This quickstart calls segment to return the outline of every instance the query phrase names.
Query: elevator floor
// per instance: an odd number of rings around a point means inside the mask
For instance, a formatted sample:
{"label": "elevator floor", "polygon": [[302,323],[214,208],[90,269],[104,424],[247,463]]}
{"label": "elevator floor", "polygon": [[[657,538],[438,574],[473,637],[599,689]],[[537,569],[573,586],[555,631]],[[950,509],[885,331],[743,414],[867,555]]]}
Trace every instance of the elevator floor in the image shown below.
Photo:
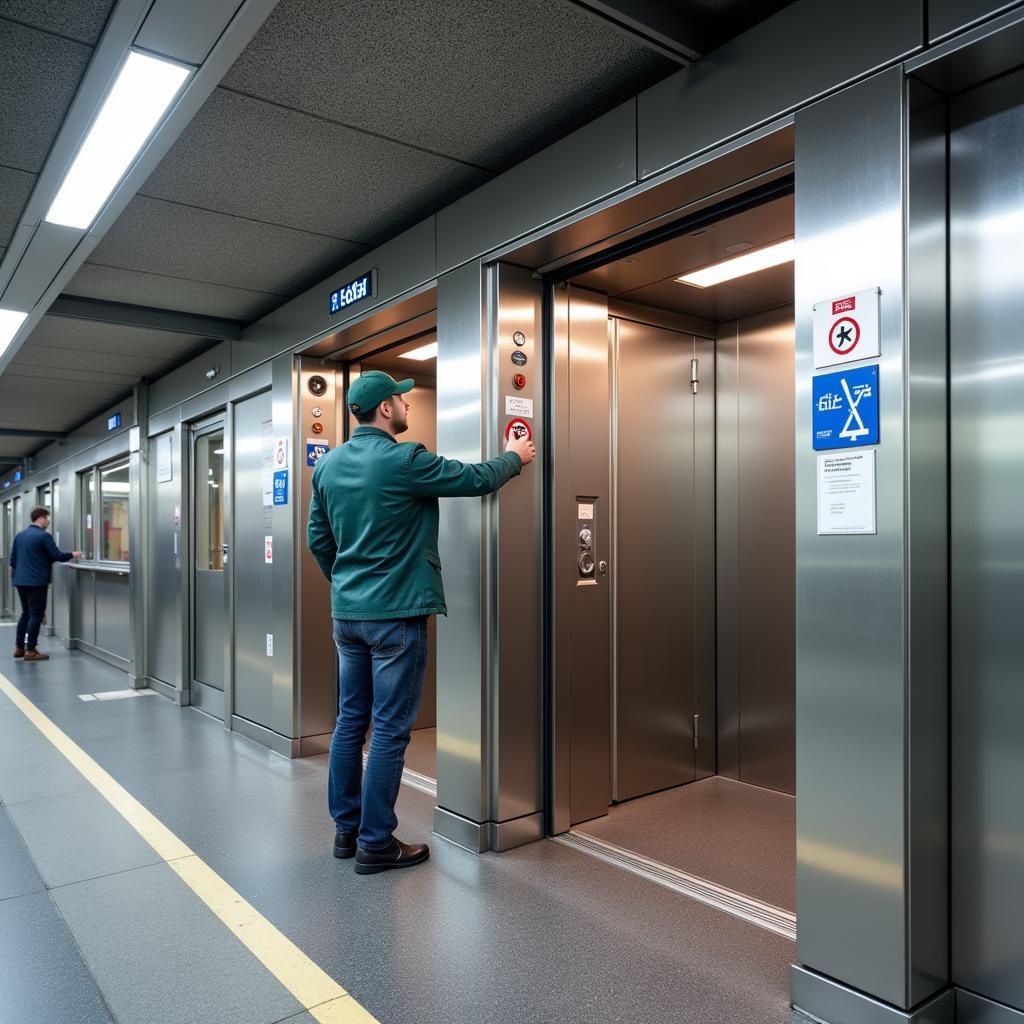
{"label": "elevator floor", "polygon": [[795,913],[795,798],[721,777],[715,777],[613,806],[606,817],[575,826],[574,830],[713,882],[779,908]]}
{"label": "elevator floor", "polygon": [[406,753],[406,767],[420,774],[436,780],[436,728],[426,728],[413,731],[411,740]]}
{"label": "elevator floor", "polygon": [[[0,672],[54,729],[46,735],[17,708],[8,691],[0,693],[0,957],[4,969],[0,1017],[14,1021],[78,1021],[84,1024],[307,1024],[328,1018],[285,988],[293,958],[259,961],[213,911],[230,916],[233,904],[203,897],[204,884],[219,878],[366,1009],[344,1017],[387,1024],[521,1024],[641,1021],[645,1024],[782,1024],[800,1019],[788,1011],[788,968],[795,954],[792,942],[549,841],[506,853],[477,856],[430,835],[434,798],[404,784],[398,801],[399,835],[408,841],[431,841],[431,861],[411,871],[364,877],[331,855],[332,825],[326,811],[326,756],[288,761],[203,715],[160,698],[81,702],[77,694],[125,689],[125,675],[83,654],[48,647],[52,661],[26,665],[9,658],[10,627],[0,626]],[[113,806],[62,754],[54,739],[87,753],[138,804]],[[167,832],[187,845],[186,855],[160,853],[128,822],[153,815],[158,843]],[[125,949],[162,950],[162,956],[128,956]]]}

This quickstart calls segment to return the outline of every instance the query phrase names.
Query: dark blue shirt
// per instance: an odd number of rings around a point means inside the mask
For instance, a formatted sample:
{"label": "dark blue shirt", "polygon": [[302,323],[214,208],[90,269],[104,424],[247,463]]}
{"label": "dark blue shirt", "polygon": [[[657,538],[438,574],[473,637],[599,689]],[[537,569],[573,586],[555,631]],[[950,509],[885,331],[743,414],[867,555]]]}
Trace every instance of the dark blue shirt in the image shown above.
{"label": "dark blue shirt", "polygon": [[31,525],[16,536],[13,542],[10,559],[10,566],[13,573],[13,586],[47,586],[51,583],[53,562],[69,562],[73,556],[71,552],[62,552],[57,546],[52,536],[47,531],[36,525]]}

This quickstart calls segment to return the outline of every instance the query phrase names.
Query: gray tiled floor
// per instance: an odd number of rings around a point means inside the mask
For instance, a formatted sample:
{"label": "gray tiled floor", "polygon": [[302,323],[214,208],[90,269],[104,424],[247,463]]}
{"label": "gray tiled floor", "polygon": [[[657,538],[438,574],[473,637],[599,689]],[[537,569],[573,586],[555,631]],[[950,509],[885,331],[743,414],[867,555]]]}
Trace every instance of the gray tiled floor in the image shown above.
{"label": "gray tiled floor", "polygon": [[0,901],[43,890],[44,883],[33,863],[23,840],[11,821],[5,808],[0,805]]}
{"label": "gray tiled floor", "polygon": [[719,777],[715,777],[613,806],[607,816],[576,826],[576,830],[790,911],[796,910],[795,798]]}
{"label": "gray tiled floor", "polygon": [[[756,1024],[787,1022],[787,970],[795,950],[790,942],[552,843],[540,842],[505,855],[472,855],[433,837],[431,862],[413,871],[362,878],[330,855],[331,825],[325,810],[325,757],[288,761],[225,731],[219,723],[161,699],[82,703],[75,693],[123,687],[123,676],[83,655],[62,655],[27,672],[0,666],[49,716],[203,859],[384,1023],[458,1024],[633,1021],[657,1024],[685,1020]],[[168,1005],[179,1021],[280,1020],[302,1011],[272,987],[267,992],[216,938],[218,928],[230,947],[234,939],[206,912],[166,867],[143,867],[63,887],[53,893],[120,1021],[146,1020],[142,1006]],[[412,841],[429,837],[433,807],[427,795],[403,787],[399,800],[400,836]],[[13,706],[0,695],[0,726],[22,743]],[[142,958],[118,955],[126,948],[152,951]],[[46,842],[42,831],[30,837],[30,845]],[[213,992],[210,972],[225,991]]]}

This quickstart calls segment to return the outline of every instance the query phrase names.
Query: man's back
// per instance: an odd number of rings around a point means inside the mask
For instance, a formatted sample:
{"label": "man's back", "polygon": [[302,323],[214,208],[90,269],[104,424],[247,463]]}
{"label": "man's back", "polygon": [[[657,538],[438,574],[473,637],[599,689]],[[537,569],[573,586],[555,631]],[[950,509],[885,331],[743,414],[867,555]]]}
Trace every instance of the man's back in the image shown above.
{"label": "man's back", "polygon": [[12,547],[11,554],[12,582],[14,586],[48,586],[52,578],[52,562],[70,560],[72,554],[60,552],[49,533],[38,526],[33,525],[26,528],[16,535]]}

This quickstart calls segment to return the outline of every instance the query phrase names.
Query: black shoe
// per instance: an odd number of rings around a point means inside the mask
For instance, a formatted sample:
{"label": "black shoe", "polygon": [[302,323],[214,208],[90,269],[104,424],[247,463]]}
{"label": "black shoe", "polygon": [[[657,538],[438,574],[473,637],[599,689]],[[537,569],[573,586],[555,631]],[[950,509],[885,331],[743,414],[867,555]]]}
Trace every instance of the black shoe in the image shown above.
{"label": "black shoe", "polygon": [[336,832],[334,842],[333,853],[335,858],[344,859],[348,859],[355,856],[357,848],[357,831],[348,833]]}
{"label": "black shoe", "polygon": [[407,845],[393,838],[391,845],[384,850],[374,851],[359,848],[356,854],[355,872],[359,874],[373,874],[392,869],[410,867],[429,859],[429,847],[425,844]]}

